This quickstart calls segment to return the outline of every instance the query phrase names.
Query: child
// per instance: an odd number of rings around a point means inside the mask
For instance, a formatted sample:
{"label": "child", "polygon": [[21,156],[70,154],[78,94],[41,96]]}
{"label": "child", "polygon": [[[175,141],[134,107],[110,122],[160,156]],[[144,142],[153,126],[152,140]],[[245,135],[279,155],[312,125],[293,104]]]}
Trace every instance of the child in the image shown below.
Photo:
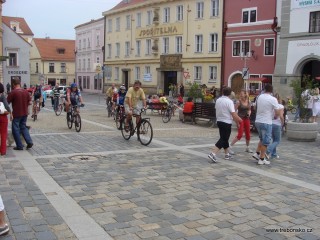
{"label": "child", "polygon": [[183,122],[185,122],[185,117],[186,115],[191,116],[192,114],[192,113],[194,106],[193,99],[192,97],[188,97],[187,101],[184,105],[183,112]]}

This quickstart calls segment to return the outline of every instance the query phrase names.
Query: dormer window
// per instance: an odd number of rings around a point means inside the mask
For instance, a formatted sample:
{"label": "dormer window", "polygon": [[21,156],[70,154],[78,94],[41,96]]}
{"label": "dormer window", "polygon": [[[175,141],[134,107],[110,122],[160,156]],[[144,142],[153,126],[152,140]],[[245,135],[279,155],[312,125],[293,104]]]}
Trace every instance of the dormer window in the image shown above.
{"label": "dormer window", "polygon": [[16,26],[13,26],[13,30],[16,32],[17,29]]}
{"label": "dormer window", "polygon": [[65,54],[65,48],[58,48],[57,50],[58,54]]}

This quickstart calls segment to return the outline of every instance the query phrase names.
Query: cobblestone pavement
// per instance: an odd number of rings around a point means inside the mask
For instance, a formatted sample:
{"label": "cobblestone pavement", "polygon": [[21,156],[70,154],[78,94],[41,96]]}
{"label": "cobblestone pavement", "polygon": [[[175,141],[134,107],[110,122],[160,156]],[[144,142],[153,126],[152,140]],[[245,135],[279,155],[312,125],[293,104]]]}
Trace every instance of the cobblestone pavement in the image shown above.
{"label": "cobblestone pavement", "polygon": [[[232,160],[224,160],[221,152],[219,163],[209,164],[207,156],[218,137],[217,129],[210,127],[204,120],[195,125],[179,122],[177,115],[167,124],[162,123],[161,118],[157,113],[146,113],[151,119],[154,130],[154,138],[151,144],[146,147],[140,144],[135,136],[128,141],[124,140],[111,119],[106,117],[105,107],[96,96],[87,95],[86,107],[81,110],[83,127],[80,133],[67,128],[65,115],[55,116],[47,100],[46,108],[40,112],[39,118],[35,123],[29,120],[34,146],[31,150],[15,151],[9,147],[7,157],[0,160],[0,191],[5,204],[7,217],[11,229],[9,234],[1,239],[117,239],[182,239],[190,240],[237,239],[320,239],[320,177],[318,173],[320,159],[319,155],[320,137],[316,142],[308,143],[289,142],[284,138],[278,150],[280,158],[273,160],[270,166],[258,166],[249,153],[244,152],[244,140],[237,143],[234,148],[236,154]],[[253,133],[251,149],[254,149],[258,141],[257,136]]]}

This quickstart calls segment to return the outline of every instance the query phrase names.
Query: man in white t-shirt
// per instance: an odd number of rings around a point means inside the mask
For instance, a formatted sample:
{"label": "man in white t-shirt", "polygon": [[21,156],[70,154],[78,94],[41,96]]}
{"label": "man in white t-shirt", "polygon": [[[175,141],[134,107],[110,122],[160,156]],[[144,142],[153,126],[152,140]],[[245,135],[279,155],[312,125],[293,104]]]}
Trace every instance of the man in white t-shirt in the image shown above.
{"label": "man in white t-shirt", "polygon": [[234,104],[230,97],[232,91],[230,87],[226,87],[222,89],[223,96],[217,99],[215,106],[216,111],[217,125],[219,129],[220,138],[217,142],[213,148],[212,152],[208,155],[209,159],[214,163],[218,161],[216,155],[221,148],[223,148],[225,152],[225,160],[229,160],[231,157],[228,151],[229,145],[229,140],[231,133],[231,128],[233,119],[238,125],[242,120],[235,111]]}
{"label": "man in white t-shirt", "polygon": [[272,96],[273,86],[268,83],[265,87],[265,92],[257,97],[256,102],[256,115],[255,126],[258,131],[260,141],[259,141],[256,152],[252,157],[258,160],[258,164],[260,165],[267,164],[271,164],[266,158],[266,152],[267,148],[270,143],[272,136],[272,121],[274,117],[279,115],[279,107],[278,102],[276,98]]}

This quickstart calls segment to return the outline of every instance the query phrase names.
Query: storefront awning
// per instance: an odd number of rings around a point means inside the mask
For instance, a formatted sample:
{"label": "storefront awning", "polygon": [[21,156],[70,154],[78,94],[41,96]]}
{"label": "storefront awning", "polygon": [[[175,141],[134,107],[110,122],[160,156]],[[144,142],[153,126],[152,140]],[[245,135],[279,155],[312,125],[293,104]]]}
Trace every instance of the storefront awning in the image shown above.
{"label": "storefront awning", "polygon": [[244,80],[250,82],[248,83],[253,82],[258,82],[267,83],[271,83],[271,79],[265,78],[249,78],[248,80]]}

